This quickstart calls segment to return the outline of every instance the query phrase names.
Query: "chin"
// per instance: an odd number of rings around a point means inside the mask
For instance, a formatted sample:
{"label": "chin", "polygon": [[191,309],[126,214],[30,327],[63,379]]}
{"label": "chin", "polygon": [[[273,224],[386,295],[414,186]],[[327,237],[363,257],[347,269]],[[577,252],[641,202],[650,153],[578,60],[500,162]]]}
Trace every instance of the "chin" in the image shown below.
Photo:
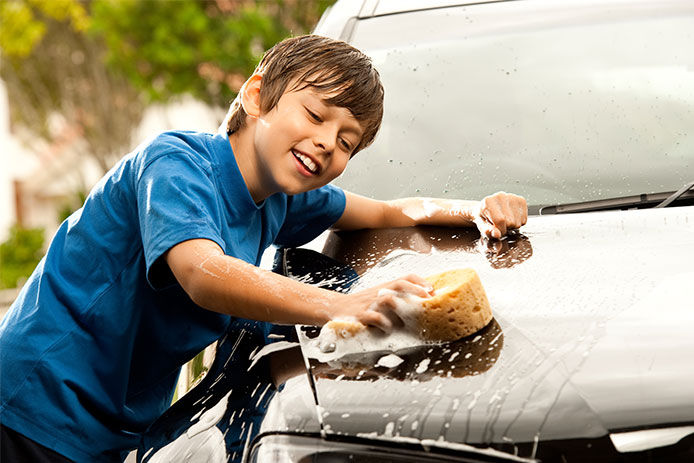
{"label": "chin", "polygon": [[329,181],[325,182],[321,181],[316,181],[319,179],[312,179],[313,181],[305,182],[307,181],[299,182],[287,182],[284,186],[283,191],[288,194],[293,195],[306,192],[323,187],[329,183]]}
{"label": "chin", "polygon": [[295,195],[307,192],[320,187],[324,185],[305,186],[307,185],[300,186],[294,185],[292,186],[285,186],[282,190],[285,194],[290,195]]}

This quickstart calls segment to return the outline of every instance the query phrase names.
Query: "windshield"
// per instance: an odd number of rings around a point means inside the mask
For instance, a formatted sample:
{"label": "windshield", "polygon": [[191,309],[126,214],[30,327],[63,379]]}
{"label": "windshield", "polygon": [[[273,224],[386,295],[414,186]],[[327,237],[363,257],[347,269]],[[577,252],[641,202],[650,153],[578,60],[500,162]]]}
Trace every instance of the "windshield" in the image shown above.
{"label": "windshield", "polygon": [[369,53],[381,74],[386,92],[384,124],[374,145],[354,158],[338,185],[348,190],[384,199],[408,196],[429,196],[474,199],[502,190],[524,195],[530,205],[569,203],[654,192],[675,191],[694,177],[694,7],[659,1],[650,6],[629,1],[605,6],[570,6],[553,2],[505,2],[381,16],[358,21],[350,42]]}

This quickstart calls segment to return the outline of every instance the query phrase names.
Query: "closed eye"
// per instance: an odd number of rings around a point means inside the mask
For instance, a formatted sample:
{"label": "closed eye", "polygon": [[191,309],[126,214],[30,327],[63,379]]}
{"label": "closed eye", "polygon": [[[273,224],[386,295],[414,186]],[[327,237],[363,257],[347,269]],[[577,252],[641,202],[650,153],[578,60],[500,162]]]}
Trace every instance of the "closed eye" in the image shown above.
{"label": "closed eye", "polygon": [[341,138],[340,137],[339,141],[343,148],[347,151],[351,151],[351,147],[349,143],[345,140]]}
{"label": "closed eye", "polygon": [[322,118],[317,114],[310,110],[311,109],[306,108],[306,110],[309,115],[314,121],[319,122],[323,122]]}

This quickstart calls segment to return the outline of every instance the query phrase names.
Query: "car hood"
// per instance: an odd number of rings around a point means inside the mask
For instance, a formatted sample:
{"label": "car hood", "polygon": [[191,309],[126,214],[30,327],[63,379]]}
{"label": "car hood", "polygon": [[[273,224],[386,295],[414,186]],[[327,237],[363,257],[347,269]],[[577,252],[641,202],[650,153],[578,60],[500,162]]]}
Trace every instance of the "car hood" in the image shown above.
{"label": "car hood", "polygon": [[[411,273],[425,276],[458,267],[474,267],[482,280],[494,314],[494,321],[480,333],[450,344],[411,348],[396,352],[402,363],[390,368],[376,364],[387,352],[366,353],[326,363],[307,357],[317,406],[312,409],[323,432],[366,437],[399,437],[477,444],[535,442],[542,440],[588,438],[652,427],[691,425],[694,421],[694,370],[690,354],[694,351],[694,305],[691,286],[694,281],[694,207],[531,217],[522,232],[490,243],[473,230],[419,227],[330,234],[323,253],[354,268],[360,274],[359,287],[366,287]],[[311,340],[300,330],[301,344],[306,347]]]}

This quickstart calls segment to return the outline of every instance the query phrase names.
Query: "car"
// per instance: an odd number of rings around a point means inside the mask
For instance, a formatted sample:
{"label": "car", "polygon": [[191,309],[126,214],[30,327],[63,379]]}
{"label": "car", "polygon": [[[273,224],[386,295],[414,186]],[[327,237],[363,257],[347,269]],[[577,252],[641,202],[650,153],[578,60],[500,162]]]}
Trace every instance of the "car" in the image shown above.
{"label": "car", "polygon": [[[326,12],[314,33],[345,40],[370,55],[386,86],[384,123],[374,145],[357,156],[337,184],[350,191],[382,199],[412,196],[474,199],[502,190],[526,196],[531,215],[526,226],[500,240],[488,240],[473,229],[424,227],[328,233],[303,248],[275,250],[274,270],[292,278],[338,291],[351,291],[415,272],[424,276],[464,266],[477,270],[488,296],[495,319],[478,333],[454,342],[357,353],[327,361],[314,354],[318,328],[279,328],[272,334],[245,320],[240,335],[221,340],[214,365],[207,376],[149,429],[138,454],[141,461],[352,462],[483,462],[529,461],[556,462],[694,462],[694,297],[694,52],[694,4],[686,0],[576,0],[554,1],[340,0]],[[278,388],[259,377],[252,391],[238,387],[225,367],[231,358],[244,358],[252,375],[255,362],[268,361],[276,367]],[[278,342],[257,350],[269,338]]]}

